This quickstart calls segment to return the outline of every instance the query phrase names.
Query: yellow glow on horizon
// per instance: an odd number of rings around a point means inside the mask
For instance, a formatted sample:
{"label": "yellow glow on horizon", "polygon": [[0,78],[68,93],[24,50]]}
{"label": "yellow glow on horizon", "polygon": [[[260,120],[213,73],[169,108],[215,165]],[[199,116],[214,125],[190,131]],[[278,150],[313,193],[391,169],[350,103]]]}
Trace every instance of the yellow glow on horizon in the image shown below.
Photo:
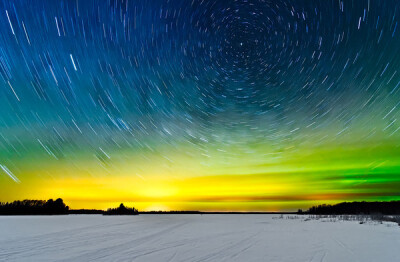
{"label": "yellow glow on horizon", "polygon": [[96,208],[105,209],[123,202],[134,206],[140,210],[170,210],[259,211],[290,210],[307,207],[320,203],[340,202],[350,200],[370,200],[398,199],[397,195],[400,179],[397,175],[400,169],[400,164],[394,157],[400,152],[400,148],[378,145],[372,152],[362,147],[334,148],[319,148],[315,151],[303,150],[285,153],[279,158],[273,155],[260,152],[250,155],[241,155],[224,162],[225,153],[219,153],[207,162],[189,157],[171,153],[168,160],[155,154],[147,161],[138,161],[138,155],[125,153],[108,153],[112,156],[108,163],[101,163],[89,156],[76,159],[42,162],[35,161],[21,162],[17,175],[22,182],[18,184],[5,176],[0,176],[1,195],[0,201],[11,201],[21,199],[44,199],[61,197],[72,208]]}
{"label": "yellow glow on horizon", "polygon": [[[304,207],[316,202],[327,203],[336,200],[345,199],[349,192],[345,190],[331,190],[329,181],[325,182],[322,177],[319,183],[307,181],[304,177],[291,174],[283,176],[275,174],[256,174],[252,175],[229,175],[194,177],[182,179],[157,177],[150,177],[143,179],[136,176],[100,176],[95,179],[91,176],[69,177],[62,177],[41,181],[41,192],[34,197],[42,199],[61,197],[72,209],[89,208],[105,209],[117,205],[122,202],[144,211],[157,210],[195,210],[228,211],[232,210],[245,211],[268,211],[285,210]],[[31,198],[32,194],[26,195],[20,193],[20,198]],[[27,187],[31,183],[27,182],[20,186]]]}

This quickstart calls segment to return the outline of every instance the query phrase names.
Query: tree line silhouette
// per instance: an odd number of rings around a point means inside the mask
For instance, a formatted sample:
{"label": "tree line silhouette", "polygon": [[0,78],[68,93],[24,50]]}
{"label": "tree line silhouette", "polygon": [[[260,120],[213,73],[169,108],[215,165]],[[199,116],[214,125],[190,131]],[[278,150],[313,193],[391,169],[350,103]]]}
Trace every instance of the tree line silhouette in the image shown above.
{"label": "tree line silhouette", "polygon": [[0,201],[0,215],[55,215],[68,214],[69,208],[67,205],[65,205],[62,199],[59,198],[54,201],[53,199],[46,200],[26,200],[2,203]]}
{"label": "tree line silhouette", "polygon": [[[27,200],[8,202],[0,202],[0,215],[54,215],[77,214],[92,214],[115,215],[138,215],[139,211],[133,207],[126,207],[122,202],[118,208],[110,208],[106,210],[86,209],[72,210],[65,204],[61,198],[55,200],[51,199],[47,200]],[[326,204],[314,206],[305,211],[299,210],[298,213],[322,215],[343,215],[347,214],[351,215],[360,214],[365,214],[400,215],[400,201],[374,202],[364,202],[345,202],[332,205],[326,205]],[[152,211],[144,213],[165,214],[198,214],[219,213],[217,212],[183,211],[182,211]],[[227,212],[227,214],[234,214],[238,212]],[[252,212],[245,212],[242,214],[249,213],[254,213]],[[260,212],[261,214],[265,212]]]}
{"label": "tree line silhouette", "polygon": [[306,213],[311,214],[320,214],[324,215],[337,214],[337,215],[344,214],[372,214],[395,215],[400,215],[400,201],[380,202],[368,202],[362,201],[364,202],[346,202],[340,203],[333,205],[324,205],[326,204],[310,207]]}
{"label": "tree line silhouette", "polygon": [[105,211],[104,210],[88,209],[71,210],[63,201],[61,198],[55,200],[51,199],[47,200],[19,200],[11,202],[0,202],[0,215],[56,215],[79,214],[92,214],[115,215],[137,215],[139,214],[138,210],[133,207],[126,207],[121,203],[118,208],[110,208]]}
{"label": "tree line silhouette", "polygon": [[126,207],[121,203],[119,207],[117,208],[110,208],[106,210],[103,214],[106,215],[137,215],[139,214],[138,210],[133,207],[132,208]]}

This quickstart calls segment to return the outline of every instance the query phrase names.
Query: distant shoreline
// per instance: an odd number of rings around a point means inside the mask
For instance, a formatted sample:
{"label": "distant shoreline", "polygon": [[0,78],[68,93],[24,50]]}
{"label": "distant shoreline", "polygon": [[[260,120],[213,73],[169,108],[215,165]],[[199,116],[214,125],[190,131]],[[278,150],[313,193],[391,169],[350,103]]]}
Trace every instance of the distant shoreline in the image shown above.
{"label": "distant shoreline", "polygon": [[[230,214],[245,215],[284,215],[300,215],[296,212],[210,212],[192,211],[188,212],[184,211],[147,211],[145,212],[139,212],[138,215],[180,215],[184,214],[191,215],[226,215]],[[105,211],[101,210],[87,210],[91,212],[87,212],[84,210],[71,210],[72,212],[61,214],[0,214],[0,216],[50,216],[73,215],[104,215]],[[119,214],[113,216],[125,216],[123,215],[132,216],[129,214]]]}
{"label": "distant shoreline", "polygon": [[268,214],[285,215],[283,214],[292,215],[296,214],[299,215],[305,214],[312,215],[374,215],[378,214],[387,215],[400,215],[400,201],[382,201],[368,202],[364,201],[360,202],[344,202],[333,205],[320,205],[311,207],[304,211],[300,209],[296,212],[280,211],[275,212],[261,211],[198,211],[194,210],[148,211],[139,211],[133,207],[125,207],[122,202],[118,208],[110,208],[106,210],[90,209],[70,209],[60,197],[54,201],[53,199],[46,200],[28,200],[16,201],[9,203],[0,203],[0,216],[44,215],[76,215],[80,214],[91,215],[97,214],[102,215],[138,215],[153,214],[162,215],[185,214],[198,214],[202,215],[215,214],[234,214],[243,215],[247,214],[258,215]]}
{"label": "distant shoreline", "polygon": [[164,215],[179,214],[299,214],[296,212],[228,212],[217,212],[197,211],[146,211],[144,212],[139,212],[139,214],[160,214]]}

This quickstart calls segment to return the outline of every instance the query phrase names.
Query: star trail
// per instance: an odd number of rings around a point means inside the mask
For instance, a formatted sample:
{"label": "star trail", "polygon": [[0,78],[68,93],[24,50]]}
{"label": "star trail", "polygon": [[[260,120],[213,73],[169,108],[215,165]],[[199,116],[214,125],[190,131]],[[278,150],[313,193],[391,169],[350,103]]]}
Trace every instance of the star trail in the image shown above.
{"label": "star trail", "polygon": [[124,0],[17,1],[0,2],[0,201],[28,198],[62,198],[74,208],[87,207],[104,208],[115,202],[133,202],[138,209],[237,210],[288,210],[313,204],[357,200],[400,200],[400,84],[400,3],[396,1],[362,0],[358,1],[218,0],[156,0],[152,1]]}

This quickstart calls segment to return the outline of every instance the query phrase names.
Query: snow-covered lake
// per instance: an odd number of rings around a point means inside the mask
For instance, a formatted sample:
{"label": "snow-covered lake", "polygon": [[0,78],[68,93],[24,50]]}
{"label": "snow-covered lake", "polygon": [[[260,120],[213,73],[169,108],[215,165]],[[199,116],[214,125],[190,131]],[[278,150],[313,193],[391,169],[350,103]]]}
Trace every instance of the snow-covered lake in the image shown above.
{"label": "snow-covered lake", "polygon": [[382,224],[374,223],[360,224],[354,221],[325,222],[313,220],[309,221],[302,219],[278,219],[279,215],[149,215],[127,216],[75,215],[67,216],[0,216],[0,261],[163,261],[297,261],[338,261],[342,262],[371,261],[389,262],[400,261],[400,227],[394,224],[386,223]]}

